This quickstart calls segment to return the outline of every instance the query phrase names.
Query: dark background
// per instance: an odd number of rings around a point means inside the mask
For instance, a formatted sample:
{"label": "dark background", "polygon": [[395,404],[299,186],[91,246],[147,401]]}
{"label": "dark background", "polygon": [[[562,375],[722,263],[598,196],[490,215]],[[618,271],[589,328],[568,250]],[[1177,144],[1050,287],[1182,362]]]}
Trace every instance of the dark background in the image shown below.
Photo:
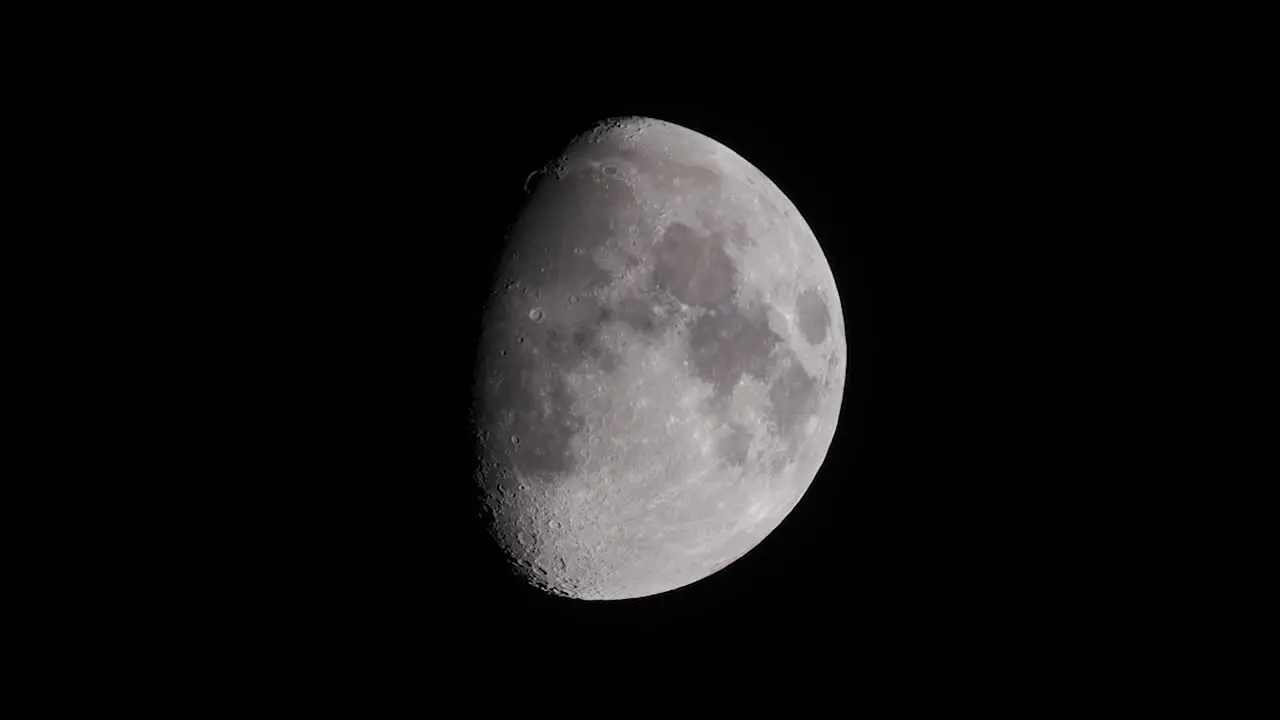
{"label": "dark background", "polygon": [[[1274,32],[1223,27],[565,27],[221,27],[7,28],[7,281],[13,455],[4,482],[6,657],[18,669],[5,680],[15,691],[375,691],[549,694],[685,692],[1183,692],[1275,689],[1273,470],[1256,460],[1273,412],[1253,375],[1274,325],[1263,300],[1270,273],[1260,251],[1275,240]],[[523,180],[593,120],[627,113],[668,119],[725,142],[762,170],[795,202],[822,243],[842,294],[850,361],[840,427],[824,467],[794,514],[749,555],[703,582],[650,599],[593,604],[547,598],[507,577],[473,521],[466,411],[478,316],[504,232],[521,207]]]}

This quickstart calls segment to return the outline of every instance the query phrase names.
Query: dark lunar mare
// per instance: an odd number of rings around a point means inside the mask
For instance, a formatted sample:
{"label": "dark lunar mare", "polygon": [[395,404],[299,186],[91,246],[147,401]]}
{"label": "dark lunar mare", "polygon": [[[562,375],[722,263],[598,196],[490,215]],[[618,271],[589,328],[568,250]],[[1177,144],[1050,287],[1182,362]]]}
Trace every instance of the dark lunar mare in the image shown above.
{"label": "dark lunar mare", "polygon": [[727,398],[743,376],[748,374],[759,379],[766,378],[771,356],[780,339],[770,329],[762,307],[749,314],[731,301],[725,301],[710,308],[693,322],[690,329],[690,359],[694,375],[712,385],[718,397]]}
{"label": "dark lunar mare", "polygon": [[[681,302],[706,309],[690,326],[690,358],[695,375],[714,386],[718,405],[722,405],[745,374],[764,381],[777,377],[769,386],[770,418],[780,434],[789,437],[817,408],[817,387],[787,344],[768,327],[767,305],[744,309],[733,299],[738,282],[736,268],[724,249],[725,238],[719,233],[702,234],[678,222],[667,229],[657,246],[653,285]],[[802,333],[810,343],[821,342],[829,322],[825,304],[815,290],[802,291],[797,310]],[[724,458],[739,465],[747,453],[749,440],[739,428],[723,445]]]}
{"label": "dark lunar mare", "polygon": [[735,424],[728,435],[719,443],[716,449],[719,457],[727,463],[739,468],[745,464],[750,448],[752,438],[751,434],[746,428]]}
{"label": "dark lunar mare", "polygon": [[782,373],[769,387],[769,417],[783,436],[790,436],[801,427],[801,421],[806,419],[816,411],[818,397],[816,383],[800,365],[793,352],[789,350]]}
{"label": "dark lunar mare", "polygon": [[724,250],[722,237],[717,234],[699,234],[686,225],[676,223],[669,226],[655,249],[656,258],[653,281],[655,286],[668,292],[675,298],[689,305],[700,306],[711,305],[731,297],[737,282],[737,274],[732,261]]}
{"label": "dark lunar mare", "polygon": [[830,316],[827,306],[820,293],[812,288],[806,288],[799,296],[797,300],[797,308],[798,324],[802,334],[809,343],[813,345],[820,344],[826,339],[830,322]]}

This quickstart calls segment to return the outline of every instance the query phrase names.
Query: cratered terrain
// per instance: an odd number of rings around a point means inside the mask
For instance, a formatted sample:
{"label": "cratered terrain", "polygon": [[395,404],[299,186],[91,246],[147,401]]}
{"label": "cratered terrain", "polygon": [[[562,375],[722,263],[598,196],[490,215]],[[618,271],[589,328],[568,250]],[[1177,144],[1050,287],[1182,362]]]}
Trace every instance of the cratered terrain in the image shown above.
{"label": "cratered terrain", "polygon": [[482,328],[473,413],[479,456],[477,476],[491,533],[525,579],[552,593],[582,599],[627,599],[668,591],[703,579],[747,553],[780,524],[810,486],[831,444],[840,409],[846,364],[845,333],[835,280],[817,240],[797,209],[773,182],[737,153],[705,135],[668,122],[635,117],[606,120],[573,140],[557,159],[530,179],[530,196],[509,234]]}

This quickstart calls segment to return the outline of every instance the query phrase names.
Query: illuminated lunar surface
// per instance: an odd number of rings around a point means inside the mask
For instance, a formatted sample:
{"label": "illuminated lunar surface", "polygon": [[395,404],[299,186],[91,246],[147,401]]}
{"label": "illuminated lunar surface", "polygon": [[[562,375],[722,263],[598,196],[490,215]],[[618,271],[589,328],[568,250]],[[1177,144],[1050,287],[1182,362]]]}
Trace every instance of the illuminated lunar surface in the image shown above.
{"label": "illuminated lunar surface", "polygon": [[476,373],[474,416],[479,456],[476,478],[485,499],[492,534],[524,578],[548,592],[581,599],[626,599],[656,594],[701,580],[747,553],[780,524],[816,477],[836,430],[846,369],[845,334],[836,284],[818,241],[795,207],[770,179],[725,145],[687,128],[645,117],[606,120],[578,138],[531,185],[532,194],[510,234],[485,318]]}

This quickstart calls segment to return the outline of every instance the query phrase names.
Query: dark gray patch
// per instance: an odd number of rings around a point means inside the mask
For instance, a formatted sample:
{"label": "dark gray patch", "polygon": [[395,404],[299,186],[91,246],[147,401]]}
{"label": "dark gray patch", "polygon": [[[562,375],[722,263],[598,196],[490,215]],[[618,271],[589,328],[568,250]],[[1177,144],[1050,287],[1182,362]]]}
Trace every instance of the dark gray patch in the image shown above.
{"label": "dark gray patch", "polygon": [[585,336],[598,322],[601,310],[592,298],[587,297],[574,310],[574,316],[568,319],[563,312],[557,315],[554,322],[545,331],[545,347],[550,361],[563,365],[576,365],[581,359],[581,349]]}
{"label": "dark gray patch", "polygon": [[600,341],[599,336],[599,325],[576,327],[570,337],[570,350],[568,354],[571,359],[572,364],[576,365],[582,358],[589,358],[595,361],[603,372],[612,372],[617,366],[617,358],[615,353],[606,349]]}
{"label": "dark gray patch", "polygon": [[777,336],[770,330],[764,317],[749,318],[734,304],[726,302],[716,306],[698,318],[690,328],[690,360],[696,376],[713,385],[718,395],[729,395],[745,373],[762,378],[768,366],[769,356],[777,341]]}
{"label": "dark gray patch", "polygon": [[566,364],[558,358],[571,352],[572,339],[554,327],[545,328],[529,336],[524,343],[516,343],[519,327],[496,321],[485,329],[481,344],[474,409],[474,422],[486,439],[489,461],[498,467],[551,483],[574,469],[576,461],[570,450],[570,439],[585,427],[583,419],[574,414],[571,394],[565,380]]}
{"label": "dark gray patch", "polygon": [[792,451],[787,453],[779,453],[773,455],[769,462],[769,469],[772,474],[781,474],[792,460],[793,455]]}
{"label": "dark gray patch", "polygon": [[747,429],[739,425],[732,425],[730,434],[721,440],[717,449],[719,456],[726,462],[734,466],[742,466],[746,461],[752,440],[752,435]]}
{"label": "dark gray patch", "polygon": [[[618,365],[617,354],[606,349],[600,340],[600,331],[607,322],[620,319],[617,312],[612,308],[599,305],[594,298],[586,297],[579,300],[572,322],[562,322],[546,329],[543,334],[546,362],[567,370],[575,368],[591,359],[605,372],[612,372]],[[637,317],[634,322],[643,328],[644,323]]]}
{"label": "dark gray patch", "polygon": [[757,244],[755,239],[750,233],[746,223],[739,221],[734,222],[728,235],[730,241],[739,247],[748,248],[755,246]]}
{"label": "dark gray patch", "polygon": [[824,341],[827,335],[830,318],[827,306],[817,290],[810,288],[803,291],[797,299],[796,308],[800,330],[805,338],[812,346]]}
{"label": "dark gray patch", "polygon": [[655,249],[656,259],[654,274],[655,285],[685,303],[692,305],[711,305],[730,297],[735,284],[736,272],[732,262],[722,247],[722,239],[717,235],[699,235],[686,225],[676,223],[669,227]]}
{"label": "dark gray patch", "polygon": [[675,310],[669,299],[655,294],[642,292],[620,298],[611,305],[602,307],[598,321],[599,324],[615,321],[624,323],[638,333],[648,336],[660,334],[670,325],[674,316],[674,312],[660,313],[660,309]]}
{"label": "dark gray patch", "polygon": [[646,292],[618,300],[610,305],[600,305],[593,299],[579,300],[582,304],[572,325],[564,324],[548,328],[543,335],[548,360],[557,366],[569,369],[579,366],[586,360],[593,360],[604,373],[612,372],[618,367],[620,359],[617,353],[606,349],[600,339],[601,330],[610,322],[622,322],[638,334],[653,336],[662,333],[674,320],[674,313],[663,314],[658,312],[664,300]]}
{"label": "dark gray patch", "polygon": [[793,357],[787,365],[780,377],[773,381],[769,389],[769,416],[776,425],[781,434],[788,435],[816,410],[817,390],[815,381],[810,377]]}
{"label": "dark gray patch", "polygon": [[645,303],[637,298],[630,298],[618,304],[617,317],[642,335],[654,335],[658,330],[658,318],[652,305]]}
{"label": "dark gray patch", "polygon": [[502,432],[513,439],[506,451],[513,469],[531,478],[552,482],[573,469],[574,458],[570,448],[570,439],[584,427],[583,419],[572,412],[572,398],[562,374],[553,369],[527,366],[507,373],[487,401],[495,416],[501,418]]}

